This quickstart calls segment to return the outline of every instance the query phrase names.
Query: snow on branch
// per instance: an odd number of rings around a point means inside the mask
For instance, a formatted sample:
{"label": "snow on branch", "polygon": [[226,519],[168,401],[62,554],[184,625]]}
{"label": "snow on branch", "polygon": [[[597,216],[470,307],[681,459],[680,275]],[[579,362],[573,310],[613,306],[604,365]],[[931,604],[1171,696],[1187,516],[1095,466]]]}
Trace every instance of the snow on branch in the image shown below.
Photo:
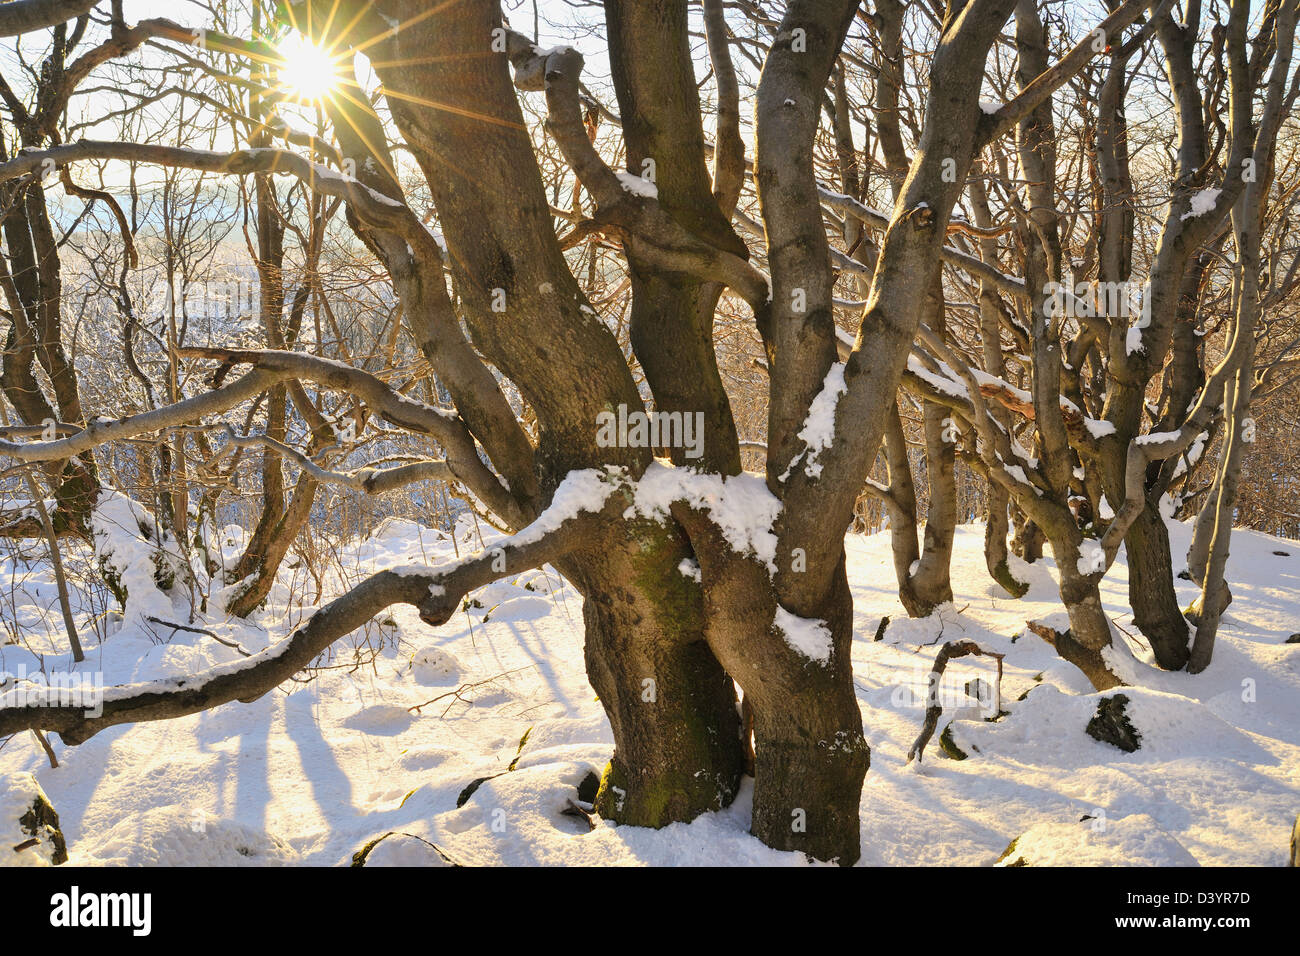
{"label": "snow on branch", "polygon": [[96,710],[49,700],[49,705],[32,706],[30,690],[16,704],[13,692],[0,696],[0,738],[26,729],[57,732],[65,744],[81,744],[106,728],[126,723],[178,718],[236,701],[248,703],[270,692],[310,665],[325,649],[395,603],[416,606],[423,621],[436,627],[448,621],[466,594],[493,581],[544,565],[575,549],[591,546],[614,511],[605,511],[614,491],[622,486],[619,476],[591,470],[569,475],[557,491],[552,505],[532,525],[482,552],[439,567],[414,566],[380,571],[323,607],[285,639],[254,655],[191,675],[107,688]]}

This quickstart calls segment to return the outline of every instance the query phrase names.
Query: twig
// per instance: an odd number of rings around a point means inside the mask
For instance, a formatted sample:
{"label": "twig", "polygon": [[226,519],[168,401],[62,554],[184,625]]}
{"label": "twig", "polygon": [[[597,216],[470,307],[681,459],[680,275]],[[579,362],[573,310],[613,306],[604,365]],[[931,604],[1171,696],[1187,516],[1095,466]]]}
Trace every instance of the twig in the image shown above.
{"label": "twig", "polygon": [[[536,667],[538,665],[528,665],[507,671],[480,681],[462,684],[453,690],[435,697],[418,705],[407,708],[408,712],[421,714],[422,709],[449,697],[454,697],[458,700],[465,702],[461,696],[463,692],[491,683],[505,676]],[[442,717],[448,712],[444,710]]]}
{"label": "twig", "polygon": [[219,643],[236,651],[244,657],[252,657],[253,655],[242,648],[238,643],[225,640],[210,630],[168,621],[152,616],[147,616],[146,621],[177,630],[201,634],[210,637]]}
{"label": "twig", "polygon": [[920,734],[908,752],[908,763],[914,758],[921,761],[924,750],[935,730],[942,711],[938,689],[941,677],[950,659],[973,654],[995,658],[997,662],[997,688],[994,700],[1000,701],[1003,669],[1003,654],[986,650],[973,641],[967,640],[949,641],[941,647],[936,657],[929,679],[928,703],[923,727]]}
{"label": "twig", "polygon": [[44,750],[50,762],[51,768],[58,768],[59,764],[55,754],[45,734],[40,730],[33,728],[31,732],[41,746]]}

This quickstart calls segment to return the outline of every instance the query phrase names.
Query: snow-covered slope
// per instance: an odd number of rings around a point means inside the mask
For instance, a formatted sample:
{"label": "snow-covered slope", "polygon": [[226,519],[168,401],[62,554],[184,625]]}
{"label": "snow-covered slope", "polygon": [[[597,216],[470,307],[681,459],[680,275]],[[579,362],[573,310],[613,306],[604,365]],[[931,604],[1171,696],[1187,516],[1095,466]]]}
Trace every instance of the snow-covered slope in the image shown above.
{"label": "snow-covered slope", "polygon": [[[309,682],[293,684],[250,705],[233,704],[186,719],[110,729],[77,748],[54,744],[62,766],[52,770],[30,736],[13,737],[0,751],[0,774],[32,771],[58,811],[73,863],[341,864],[379,835],[397,833],[372,849],[367,865],[442,861],[430,842],[453,860],[473,864],[803,864],[802,856],[772,852],[748,835],[749,787],[729,810],[659,831],[597,824],[563,813],[586,774],[600,771],[612,751],[612,735],[583,671],[580,597],[549,568],[489,586],[473,596],[477,603],[435,631],[404,607],[381,615]],[[1007,599],[983,569],[980,526],[960,528],[953,571],[958,601],[925,620],[908,620],[896,600],[887,536],[848,539],[857,618],[854,665],[872,761],[861,803],[864,864],[992,865],[1013,839],[1034,862],[1281,865],[1300,802],[1300,646],[1284,643],[1300,626],[1300,544],[1245,532],[1236,534],[1228,574],[1236,599],[1226,614],[1212,668],[1200,676],[1155,671],[1128,614],[1123,557],[1102,587],[1107,606],[1136,656],[1128,713],[1142,735],[1142,748],[1128,755],[1083,733],[1098,701],[1081,675],[1023,627],[1026,619],[1061,621],[1050,561],[1016,570],[1034,583],[1025,600]],[[924,687],[938,641],[961,637],[1006,654],[1001,720],[988,723],[968,705],[948,735],[969,759],[945,757],[936,734],[922,763],[906,764],[906,754],[921,725]],[[107,685],[179,674],[235,659],[238,653],[205,635],[171,629],[136,618],[98,645],[88,630],[86,672],[102,670]],[[24,644],[0,646],[0,671],[68,668],[51,579],[42,567],[0,566],[8,597],[0,613],[21,624]],[[389,566],[450,559],[454,545],[442,534],[391,520],[377,535],[342,552],[342,564],[357,575]],[[268,608],[247,623],[202,616],[193,623],[253,652],[285,634],[285,605],[313,589],[302,572],[287,571]],[[988,659],[964,658],[949,665],[945,688],[994,677]],[[1174,554],[1185,552],[1188,528],[1173,525]],[[463,802],[457,799],[472,781],[495,774]],[[893,619],[880,643],[872,641],[882,614]],[[1194,592],[1180,581],[1184,604]]]}

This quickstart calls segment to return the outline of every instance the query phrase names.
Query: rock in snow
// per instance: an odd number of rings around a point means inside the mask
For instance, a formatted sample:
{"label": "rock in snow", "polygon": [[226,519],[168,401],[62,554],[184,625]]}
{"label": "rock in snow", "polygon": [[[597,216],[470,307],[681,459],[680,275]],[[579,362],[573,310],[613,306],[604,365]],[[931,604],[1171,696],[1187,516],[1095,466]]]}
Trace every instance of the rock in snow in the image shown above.
{"label": "rock in snow", "polygon": [[29,773],[9,773],[0,776],[0,865],[13,866],[39,866],[58,865],[67,861],[68,857],[64,836],[60,828],[58,815],[34,776]]}
{"label": "rock in snow", "polygon": [[1100,700],[1096,713],[1085,728],[1088,735],[1101,742],[1110,744],[1127,753],[1132,753],[1139,749],[1141,741],[1141,734],[1132,724],[1125,712],[1130,699],[1122,693]]}

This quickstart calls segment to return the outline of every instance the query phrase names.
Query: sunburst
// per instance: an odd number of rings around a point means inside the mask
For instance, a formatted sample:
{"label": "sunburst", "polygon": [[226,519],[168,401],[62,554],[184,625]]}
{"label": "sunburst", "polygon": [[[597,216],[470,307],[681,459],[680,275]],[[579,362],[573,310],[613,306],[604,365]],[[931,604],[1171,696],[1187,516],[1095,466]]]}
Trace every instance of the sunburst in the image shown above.
{"label": "sunburst", "polygon": [[282,59],[277,68],[278,79],[281,86],[290,96],[305,101],[318,101],[334,92],[338,86],[340,78],[338,66],[329,51],[312,43],[299,33],[291,33],[277,46]]}

